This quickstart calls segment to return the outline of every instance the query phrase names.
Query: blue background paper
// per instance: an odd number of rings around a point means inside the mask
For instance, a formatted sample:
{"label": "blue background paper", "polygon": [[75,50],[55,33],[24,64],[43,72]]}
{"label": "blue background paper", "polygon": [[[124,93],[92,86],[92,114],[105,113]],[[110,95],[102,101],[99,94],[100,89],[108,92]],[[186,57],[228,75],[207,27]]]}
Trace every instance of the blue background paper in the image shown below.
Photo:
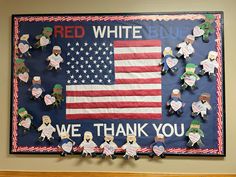
{"label": "blue background paper", "polygon": [[[38,127],[41,125],[41,117],[44,115],[50,115],[52,119],[52,124],[55,128],[55,124],[82,124],[78,131],[82,134],[88,130],[93,132],[95,144],[100,145],[103,141],[103,131],[101,136],[96,136],[96,128],[92,126],[95,123],[105,123],[110,127],[110,123],[114,123],[115,127],[120,123],[125,126],[128,122],[131,126],[135,123],[143,124],[148,122],[148,126],[144,130],[148,133],[148,137],[144,136],[138,137],[137,142],[143,147],[148,147],[153,141],[153,137],[157,134],[151,124],[169,123],[173,125],[177,123],[180,132],[180,124],[183,123],[185,127],[185,133],[193,119],[191,116],[191,106],[192,102],[197,101],[199,96],[203,92],[207,92],[211,94],[211,104],[213,109],[208,114],[208,121],[203,121],[200,117],[194,118],[201,121],[201,128],[204,132],[205,136],[202,140],[205,145],[204,148],[217,148],[217,113],[216,80],[210,81],[207,76],[203,76],[197,83],[198,89],[193,91],[187,90],[182,93],[182,99],[185,103],[184,112],[181,117],[174,115],[170,117],[167,116],[167,110],[165,105],[169,98],[172,90],[176,88],[180,89],[182,83],[180,77],[184,72],[186,63],[183,58],[179,59],[178,66],[179,70],[175,75],[167,74],[162,77],[162,120],[131,120],[127,119],[83,120],[66,120],[65,115],[65,101],[60,108],[56,109],[46,107],[43,100],[34,101],[30,100],[31,94],[28,89],[31,85],[31,80],[33,76],[40,75],[42,80],[42,85],[48,94],[52,93],[53,84],[59,83],[63,85],[65,95],[67,60],[66,44],[69,42],[73,43],[80,42],[93,41],[101,42],[106,41],[113,42],[114,39],[95,39],[92,30],[92,26],[117,25],[127,25],[131,26],[136,25],[143,27],[142,32],[143,39],[157,39],[162,41],[162,51],[165,47],[170,46],[176,55],[178,50],[175,48],[178,43],[182,42],[187,35],[192,33],[193,28],[201,23],[201,20],[151,21],[143,21],[137,20],[125,22],[126,21],[90,22],[20,22],[19,26],[20,36],[23,34],[30,34],[29,42],[32,44],[35,43],[34,37],[41,33],[43,27],[48,26],[53,28],[54,25],[73,26],[80,25],[85,27],[85,35],[83,39],[64,39],[51,37],[51,45],[47,46],[46,50],[36,49],[31,50],[32,57],[25,60],[26,65],[30,70],[30,79],[28,83],[19,85],[19,100],[18,107],[25,107],[28,111],[34,117],[33,121],[35,126]],[[199,65],[200,61],[207,58],[208,52],[212,50],[216,50],[215,33],[210,36],[210,43],[204,43],[201,38],[197,38],[193,45],[195,52],[192,56],[191,62]],[[35,130],[31,130],[29,134],[23,135],[23,131],[21,127],[18,128],[18,146],[58,146],[59,138],[56,132],[54,143],[50,144],[46,141],[40,143],[36,141],[41,134]],[[62,70],[58,71],[51,71],[47,70],[48,63],[46,59],[51,54],[53,45],[60,45],[62,48],[62,56],[65,61],[61,64]],[[166,138],[166,144],[167,148],[186,148],[186,144],[188,140],[185,136],[177,137],[175,135]],[[115,142],[120,146],[125,143],[127,137],[121,136],[115,137]],[[71,138],[79,145],[82,142],[83,136]],[[197,74],[201,68],[200,65],[196,70]]]}

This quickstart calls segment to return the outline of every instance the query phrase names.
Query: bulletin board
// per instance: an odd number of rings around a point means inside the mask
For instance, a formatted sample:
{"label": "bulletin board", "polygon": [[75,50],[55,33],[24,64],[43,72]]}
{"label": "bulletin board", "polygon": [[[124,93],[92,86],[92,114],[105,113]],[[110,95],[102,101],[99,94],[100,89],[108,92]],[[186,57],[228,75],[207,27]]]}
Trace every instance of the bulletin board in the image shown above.
{"label": "bulletin board", "polygon": [[178,13],[85,14],[12,15],[12,53],[11,104],[10,153],[49,154],[59,154],[63,151],[61,147],[62,141],[61,137],[62,132],[67,132],[73,142],[73,154],[83,154],[84,149],[81,145],[84,140],[84,134],[90,132],[94,144],[93,152],[97,155],[103,154],[104,149],[102,145],[104,141],[104,136],[113,136],[116,146],[114,154],[123,155],[128,154],[123,145],[127,142],[127,136],[132,135],[139,146],[136,150],[137,155],[159,155],[153,147],[153,143],[158,143],[157,135],[163,148],[162,153],[166,155],[173,155],[226,156],[225,149],[224,61],[223,12],[182,12]]}

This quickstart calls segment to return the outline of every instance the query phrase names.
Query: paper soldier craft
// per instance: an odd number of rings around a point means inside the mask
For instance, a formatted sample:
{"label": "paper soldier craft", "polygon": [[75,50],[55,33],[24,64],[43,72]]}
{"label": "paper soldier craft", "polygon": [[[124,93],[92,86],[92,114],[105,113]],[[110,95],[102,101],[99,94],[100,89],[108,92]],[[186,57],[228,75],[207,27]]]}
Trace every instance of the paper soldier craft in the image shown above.
{"label": "paper soldier craft", "polygon": [[21,36],[20,39],[18,46],[18,51],[19,49],[20,55],[18,56],[23,57],[31,57],[31,53],[30,55],[29,50],[30,49],[32,48],[29,43],[28,41],[29,37],[29,34],[25,34]]}
{"label": "paper soldier craft", "polygon": [[137,143],[136,140],[136,136],[134,135],[127,135],[127,140],[126,144],[123,145],[122,148],[123,149],[126,151],[124,156],[123,157],[127,160],[131,157],[132,157],[136,160],[138,160],[140,158],[137,154],[137,150],[141,148],[140,147]]}
{"label": "paper soldier craft", "polygon": [[212,79],[215,75],[215,71],[219,66],[218,62],[216,61],[218,53],[217,55],[217,52],[213,51],[211,51],[208,53],[208,57],[207,59],[200,62],[200,65],[204,66],[203,67],[203,68],[199,73],[200,75],[204,75],[204,74],[208,73],[210,79]]}
{"label": "paper soldier craft", "polygon": [[93,156],[91,157],[96,157],[95,148],[96,147],[97,147],[96,143],[92,140],[93,138],[93,136],[91,132],[90,131],[86,131],[84,134],[84,138],[83,142],[78,146],[81,148],[83,148],[82,157],[84,157],[88,155]]}
{"label": "paper soldier craft", "polygon": [[32,98],[33,99],[37,99],[42,97],[42,93],[45,91],[43,87],[41,85],[41,80],[40,76],[34,76],[32,80],[32,85],[29,89],[30,92],[31,90]]}
{"label": "paper soldier craft", "polygon": [[25,108],[23,107],[22,107],[18,109],[18,113],[20,117],[20,119],[18,125],[24,128],[24,133],[25,133],[30,130],[33,126],[32,122],[33,118],[33,116],[29,114]]}
{"label": "paper soldier craft", "polygon": [[154,140],[155,140],[155,142],[151,144],[150,148],[152,149],[152,153],[150,154],[148,155],[153,158],[156,154],[156,156],[161,156],[159,157],[164,158],[165,156],[165,139],[163,134],[157,134],[157,135]]}
{"label": "paper soldier craft", "polygon": [[46,137],[47,139],[47,140],[51,141],[55,138],[51,135],[57,130],[51,125],[51,119],[48,115],[44,115],[43,117],[42,115],[42,124],[38,129],[38,131],[41,131],[41,134],[39,138],[39,141],[44,141]]}
{"label": "paper soldier craft", "polygon": [[105,156],[109,156],[113,159],[117,158],[116,157],[114,154],[115,150],[116,149],[118,148],[116,144],[114,142],[114,137],[111,135],[106,135],[104,138],[105,142],[100,145],[100,148],[104,149],[103,150],[103,152],[101,156],[103,158],[105,158]]}
{"label": "paper soldier craft", "polygon": [[215,32],[214,31],[213,23],[215,19],[214,15],[210,14],[206,14],[208,15],[205,15],[205,22],[195,27],[194,26],[193,35],[196,37],[204,36],[202,38],[204,42],[208,43],[209,41],[209,35]]}
{"label": "paper soldier craft", "polygon": [[27,83],[29,78],[29,70],[26,66],[24,62],[24,59],[16,59],[15,63],[16,69],[16,74],[19,79],[24,82]]}
{"label": "paper soldier craft", "polygon": [[193,49],[192,45],[195,40],[195,37],[192,35],[187,35],[184,41],[184,42],[178,44],[177,47],[178,49],[179,47],[179,50],[177,54],[175,55],[179,58],[183,55],[186,60],[189,61],[191,59],[190,55],[194,53],[194,47]]}
{"label": "paper soldier craft", "polygon": [[64,62],[63,61],[63,59],[60,54],[61,54],[61,47],[59,46],[54,46],[53,49],[52,53],[47,59],[47,61],[49,61],[48,69],[51,70],[54,68],[56,70],[61,69],[60,67],[60,63]]}
{"label": "paper soldier craft", "polygon": [[62,85],[60,84],[55,84],[53,89],[53,93],[50,95],[48,94],[44,96],[44,101],[47,106],[52,105],[57,107],[61,105],[61,104],[64,100],[63,94],[62,91],[63,91],[62,89]]}
{"label": "paper soldier craft", "polygon": [[196,120],[193,120],[191,123],[190,127],[187,131],[185,135],[189,137],[189,140],[187,144],[188,147],[194,147],[195,144],[199,145],[197,146],[200,147],[204,146],[204,145],[201,140],[201,137],[204,137],[204,133],[203,132],[200,128],[200,122]]}
{"label": "paper soldier craft", "polygon": [[171,115],[175,113],[177,113],[178,116],[181,116],[183,112],[184,103],[183,103],[181,98],[181,94],[180,90],[176,89],[173,89],[171,94],[171,98],[172,99],[168,100],[167,104],[167,108],[168,106],[169,108],[168,114]]}
{"label": "paper soldier craft", "polygon": [[186,65],[185,72],[181,77],[181,80],[185,81],[184,82],[184,83],[181,87],[184,91],[188,86],[192,89],[195,89],[196,87],[196,81],[200,79],[198,75],[196,73],[195,75],[195,70],[197,66],[197,65],[190,63],[189,63]]}
{"label": "paper soldier craft", "polygon": [[199,97],[199,101],[195,102],[192,103],[192,116],[196,117],[196,116],[200,114],[203,119],[206,120],[208,116],[207,115],[207,110],[211,110],[210,99],[211,95],[208,93],[202,93]]}
{"label": "paper soldier craft", "polygon": [[62,149],[61,157],[62,156],[66,156],[67,154],[71,154],[73,151],[73,147],[75,144],[75,143],[71,138],[70,140],[70,135],[66,132],[64,131],[60,133],[60,137],[61,139],[59,144],[58,147]]}
{"label": "paper soldier craft", "polygon": [[52,34],[53,30],[51,27],[44,27],[42,33],[43,34],[38,35],[35,37],[37,41],[34,45],[35,48],[39,48],[41,47],[43,49],[49,44],[51,43],[50,38]]}
{"label": "paper soldier craft", "polygon": [[170,47],[166,47],[163,52],[163,56],[165,57],[163,57],[161,62],[160,65],[163,65],[162,70],[162,74],[166,74],[168,71],[169,70],[173,73],[177,72],[178,68],[176,66],[178,62],[178,58],[177,60],[173,55],[173,52],[171,48]]}

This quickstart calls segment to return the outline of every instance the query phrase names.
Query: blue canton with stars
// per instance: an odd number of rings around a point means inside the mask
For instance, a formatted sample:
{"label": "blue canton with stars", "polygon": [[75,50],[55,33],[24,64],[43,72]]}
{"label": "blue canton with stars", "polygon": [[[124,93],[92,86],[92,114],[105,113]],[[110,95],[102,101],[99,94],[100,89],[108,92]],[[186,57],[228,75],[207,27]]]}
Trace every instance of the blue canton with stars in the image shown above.
{"label": "blue canton with stars", "polygon": [[66,71],[66,79],[68,85],[85,84],[114,84],[115,79],[114,68],[113,45],[112,43],[100,43],[94,42],[96,43],[78,42],[67,42],[67,50],[66,56],[67,54]]}

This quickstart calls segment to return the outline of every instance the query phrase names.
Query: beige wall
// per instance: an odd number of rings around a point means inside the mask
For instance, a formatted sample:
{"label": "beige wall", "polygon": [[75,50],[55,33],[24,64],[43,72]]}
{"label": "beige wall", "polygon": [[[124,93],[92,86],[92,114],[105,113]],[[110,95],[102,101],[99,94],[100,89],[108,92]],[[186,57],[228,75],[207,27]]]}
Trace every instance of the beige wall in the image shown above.
{"label": "beige wall", "polygon": [[[0,170],[16,170],[39,171],[119,171],[142,172],[195,173],[236,173],[236,129],[235,107],[234,109],[236,96],[234,92],[236,89],[236,68],[235,44],[236,20],[236,0],[155,0],[102,0],[98,1],[88,0],[34,0],[0,0],[0,67],[0,96],[1,100],[0,113]],[[9,139],[10,85],[10,67],[11,15],[24,13],[29,14],[34,13],[92,13],[135,12],[160,12],[183,11],[202,11],[206,10],[221,10],[225,12],[225,41],[226,95],[227,133],[227,157],[223,158],[214,158],[204,157],[206,158],[169,157],[163,160],[152,160],[145,158],[138,161],[131,160],[126,162],[122,159],[118,159],[113,161],[109,161],[96,159],[80,159],[77,155],[70,158],[60,158],[59,156],[51,155],[9,155]]]}

